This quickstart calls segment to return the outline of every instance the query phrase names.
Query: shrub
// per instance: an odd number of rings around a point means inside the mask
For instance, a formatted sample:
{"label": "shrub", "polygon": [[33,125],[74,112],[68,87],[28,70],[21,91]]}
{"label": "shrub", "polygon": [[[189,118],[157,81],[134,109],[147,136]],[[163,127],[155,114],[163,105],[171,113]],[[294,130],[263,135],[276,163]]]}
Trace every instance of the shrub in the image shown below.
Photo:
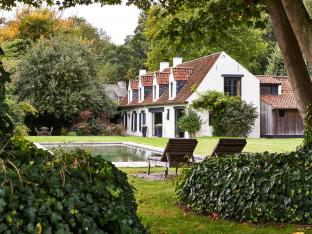
{"label": "shrub", "polygon": [[14,140],[14,145],[11,149],[11,153],[1,154],[2,162],[0,177],[1,182],[0,189],[0,233],[132,233],[146,233],[136,214],[136,205],[132,188],[128,182],[126,174],[120,171],[111,163],[100,157],[94,157],[81,150],[69,153],[63,152],[56,155],[50,155],[47,151],[39,150],[31,143],[19,140]]}
{"label": "shrub", "polygon": [[294,222],[299,223],[312,224],[312,150],[302,148],[295,152],[284,154],[270,153],[240,154],[215,158],[206,159],[202,162],[193,166],[185,172],[177,186],[177,192],[179,200],[190,209],[197,212],[213,213],[218,214],[221,218],[240,221],[265,222]]}
{"label": "shrub", "polygon": [[187,110],[183,116],[179,118],[178,122],[178,126],[181,130],[189,132],[190,136],[193,137],[193,136],[196,132],[200,130],[202,122],[200,118],[196,112],[194,110],[190,109],[188,110]]}
{"label": "shrub", "polygon": [[200,95],[198,99],[194,100],[192,104],[193,108],[197,110],[206,110],[213,114],[208,117],[211,117],[213,115],[212,123],[214,136],[225,136],[246,137],[251,131],[256,119],[258,116],[256,109],[252,104],[248,104],[244,101],[240,100],[240,98],[231,96],[227,96],[222,93],[215,91],[209,91]]}

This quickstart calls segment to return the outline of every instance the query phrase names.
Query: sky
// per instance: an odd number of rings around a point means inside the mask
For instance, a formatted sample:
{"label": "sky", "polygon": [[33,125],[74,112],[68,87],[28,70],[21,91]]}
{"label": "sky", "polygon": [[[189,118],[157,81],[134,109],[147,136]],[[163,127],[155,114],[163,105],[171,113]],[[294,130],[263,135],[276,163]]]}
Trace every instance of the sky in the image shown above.
{"label": "sky", "polygon": [[[84,17],[87,21],[97,28],[100,28],[106,31],[107,35],[111,37],[111,41],[117,44],[123,44],[124,40],[127,35],[132,35],[136,26],[137,26],[139,14],[140,12],[138,8],[134,6],[119,5],[109,6],[101,6],[97,4],[94,4],[89,6],[79,6],[67,9],[63,12],[63,16],[66,17],[76,15],[80,17]],[[14,10],[10,12],[5,12],[1,11],[0,16],[12,18],[15,12]]]}

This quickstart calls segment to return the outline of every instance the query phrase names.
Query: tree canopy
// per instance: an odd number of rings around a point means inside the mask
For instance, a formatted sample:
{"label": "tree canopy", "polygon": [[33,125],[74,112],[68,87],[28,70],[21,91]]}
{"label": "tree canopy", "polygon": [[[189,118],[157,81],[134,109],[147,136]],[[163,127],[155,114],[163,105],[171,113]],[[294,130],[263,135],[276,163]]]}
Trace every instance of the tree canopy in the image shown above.
{"label": "tree canopy", "polygon": [[112,106],[109,102],[108,98],[99,90],[95,84],[94,79],[96,75],[94,56],[90,47],[79,40],[66,36],[58,36],[49,40],[45,39],[40,39],[22,58],[19,64],[20,70],[19,78],[16,89],[21,100],[27,100],[31,101],[40,114],[46,114],[54,116],[56,119],[73,120],[82,110],[91,109],[94,113],[109,112]]}

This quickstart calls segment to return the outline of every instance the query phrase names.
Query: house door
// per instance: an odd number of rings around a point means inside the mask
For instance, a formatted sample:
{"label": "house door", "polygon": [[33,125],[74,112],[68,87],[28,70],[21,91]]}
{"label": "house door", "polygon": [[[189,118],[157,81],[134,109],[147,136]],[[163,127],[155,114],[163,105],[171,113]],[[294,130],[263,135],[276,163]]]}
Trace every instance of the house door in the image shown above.
{"label": "house door", "polygon": [[153,113],[153,135],[155,136],[162,137],[162,112],[157,112]]}
{"label": "house door", "polygon": [[179,128],[177,124],[178,121],[180,117],[182,117],[184,114],[184,108],[178,108],[176,109],[175,110],[175,137],[178,138],[184,138],[184,131],[183,131],[180,129]]}

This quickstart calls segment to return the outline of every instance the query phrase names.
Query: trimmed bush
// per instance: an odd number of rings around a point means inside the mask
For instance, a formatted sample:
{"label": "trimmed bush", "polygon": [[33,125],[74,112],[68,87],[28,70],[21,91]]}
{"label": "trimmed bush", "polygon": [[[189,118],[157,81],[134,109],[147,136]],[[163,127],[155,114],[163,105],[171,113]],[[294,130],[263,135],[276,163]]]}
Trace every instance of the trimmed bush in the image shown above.
{"label": "trimmed bush", "polygon": [[136,215],[136,205],[132,187],[128,183],[126,174],[118,170],[114,165],[100,157],[92,157],[84,151],[78,151],[70,153],[63,152],[54,156],[43,150],[39,150],[31,143],[15,139],[14,145],[10,152],[1,155],[2,163],[0,177],[1,182],[0,191],[0,233],[132,233],[145,233],[146,231]]}
{"label": "trimmed bush", "polygon": [[179,200],[186,206],[194,211],[220,215],[220,218],[241,221],[264,222],[288,222],[312,224],[312,150],[300,149],[298,151],[285,154],[270,153],[240,154],[215,158],[206,159],[202,162],[193,166],[185,172],[177,186],[177,192]]}

